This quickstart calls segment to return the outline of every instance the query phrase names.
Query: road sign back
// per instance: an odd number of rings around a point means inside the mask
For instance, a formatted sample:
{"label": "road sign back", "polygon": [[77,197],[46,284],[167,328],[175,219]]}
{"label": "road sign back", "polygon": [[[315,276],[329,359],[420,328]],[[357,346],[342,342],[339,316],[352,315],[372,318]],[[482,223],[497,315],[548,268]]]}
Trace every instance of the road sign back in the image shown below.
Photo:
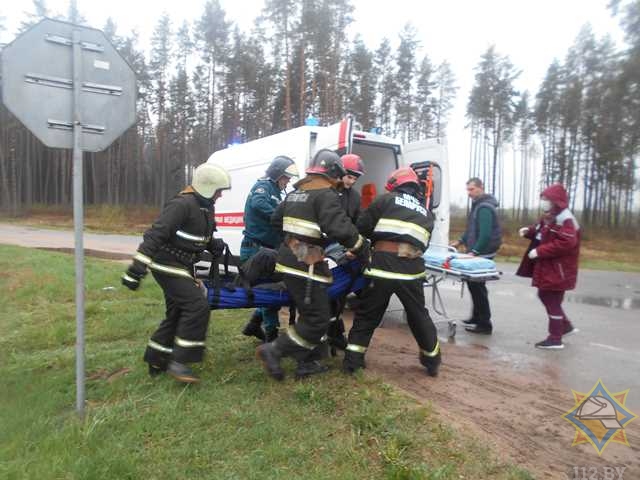
{"label": "road sign back", "polygon": [[101,31],[45,18],[2,49],[2,91],[4,104],[48,147],[73,148],[73,30],[77,29],[81,47],[80,92],[80,119],[83,131],[81,149],[85,151],[100,151],[105,149],[135,122],[135,75],[129,65],[117,52]]}

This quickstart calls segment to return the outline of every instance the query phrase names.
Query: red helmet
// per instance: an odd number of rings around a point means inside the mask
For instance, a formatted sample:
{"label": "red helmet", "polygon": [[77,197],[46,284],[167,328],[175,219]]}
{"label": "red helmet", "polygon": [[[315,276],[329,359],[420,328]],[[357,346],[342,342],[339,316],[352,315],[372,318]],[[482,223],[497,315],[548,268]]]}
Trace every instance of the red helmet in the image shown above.
{"label": "red helmet", "polygon": [[403,167],[396,170],[391,173],[384,188],[389,192],[401,186],[409,183],[413,183],[416,187],[420,187],[419,179],[415,171],[410,167]]}
{"label": "red helmet", "polygon": [[356,177],[359,177],[365,173],[364,166],[361,157],[355,154],[346,154],[341,157],[342,163],[348,175],[352,175]]}

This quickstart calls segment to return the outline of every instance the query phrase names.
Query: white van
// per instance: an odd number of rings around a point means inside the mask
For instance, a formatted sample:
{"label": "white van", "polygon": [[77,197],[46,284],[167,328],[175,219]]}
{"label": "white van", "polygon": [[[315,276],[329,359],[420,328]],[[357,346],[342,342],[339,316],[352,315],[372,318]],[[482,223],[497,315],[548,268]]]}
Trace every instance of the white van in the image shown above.
{"label": "white van", "polygon": [[362,195],[365,208],[377,194],[385,193],[384,186],[391,171],[402,166],[420,163],[426,169],[431,166],[433,182],[433,191],[431,207],[436,216],[436,222],[432,238],[432,244],[447,245],[449,229],[449,192],[446,142],[430,140],[406,144],[387,136],[356,130],[352,118],[347,118],[336,124],[328,126],[303,126],[214,152],[207,161],[221,165],[228,170],[232,178],[232,189],[216,202],[216,221],[218,229],[217,236],[221,237],[228,243],[233,254],[238,255],[244,226],[243,215],[246,197],[257,179],[263,177],[271,161],[278,155],[288,156],[295,161],[299,172],[302,177],[310,160],[318,149],[327,148],[335,151],[340,155],[353,152],[362,158],[366,172],[354,186]]}

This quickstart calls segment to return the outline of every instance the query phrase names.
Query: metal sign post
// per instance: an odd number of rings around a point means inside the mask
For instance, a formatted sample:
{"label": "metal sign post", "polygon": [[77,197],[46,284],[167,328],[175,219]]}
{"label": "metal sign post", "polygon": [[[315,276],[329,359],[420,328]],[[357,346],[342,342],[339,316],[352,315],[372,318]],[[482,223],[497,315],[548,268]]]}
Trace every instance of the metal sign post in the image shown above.
{"label": "metal sign post", "polygon": [[73,208],[75,247],[75,273],[76,283],[75,287],[76,309],[76,408],[79,415],[84,416],[85,394],[85,372],[84,357],[85,337],[84,328],[85,324],[84,307],[84,270],[83,237],[83,157],[81,145],[82,135],[82,127],[80,109],[80,88],[81,54],[78,29],[74,28],[73,33],[73,155]]}
{"label": "metal sign post", "polygon": [[76,409],[80,416],[84,415],[85,399],[85,334],[83,230],[83,151],[97,152],[105,149],[135,122],[136,85],[134,72],[99,30],[50,19],[44,19],[3,48],[0,64],[2,71],[2,100],[9,110],[48,147],[73,149],[73,207],[75,246],[76,351]]}

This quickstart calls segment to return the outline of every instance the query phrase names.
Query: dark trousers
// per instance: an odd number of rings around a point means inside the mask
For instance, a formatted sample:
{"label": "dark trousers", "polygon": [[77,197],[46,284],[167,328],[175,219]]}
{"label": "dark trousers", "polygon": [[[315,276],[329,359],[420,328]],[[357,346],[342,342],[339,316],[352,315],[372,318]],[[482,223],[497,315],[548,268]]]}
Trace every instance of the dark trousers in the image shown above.
{"label": "dark trousers", "polygon": [[[266,333],[267,332],[272,332],[277,330],[279,326],[279,308],[259,307],[255,309],[255,314],[259,315],[262,319],[262,325]],[[240,255],[240,261],[244,262],[256,254],[260,248],[260,244],[244,237],[241,244]]]}
{"label": "dark trousers", "polygon": [[485,282],[468,281],[467,283],[468,289],[471,295],[473,307],[471,319],[480,325],[486,325],[491,326],[491,313],[488,296],[488,291]]}
{"label": "dark trousers", "polygon": [[388,306],[390,299],[393,294],[397,295],[407,314],[407,320],[411,331],[420,349],[429,352],[433,351],[437,343],[437,333],[436,328],[425,306],[424,288],[422,279],[406,281],[379,279],[375,278],[364,290],[357,307],[352,328],[349,333],[348,343],[367,348],[374,332],[379,325]]}
{"label": "dark trousers", "polygon": [[560,341],[564,333],[572,329],[572,325],[566,316],[562,308],[562,304],[565,292],[539,289],[538,292],[538,296],[546,309],[548,317],[548,323],[549,339],[556,341]]}
{"label": "dark trousers", "polygon": [[167,275],[152,271],[153,276],[164,292],[166,308],[166,316],[152,336],[144,355],[144,360],[153,365],[164,367],[170,359],[183,363],[202,362],[210,313],[209,305],[199,285],[192,279]]}
{"label": "dark trousers", "polygon": [[273,342],[283,356],[289,356],[299,361],[306,361],[315,359],[317,355],[314,351],[321,343],[322,337],[326,334],[330,319],[330,303],[327,291],[327,285],[313,280],[311,287],[310,304],[305,304],[304,300],[306,293],[307,279],[289,275],[285,275],[284,280],[287,289],[297,308],[298,316],[295,325],[291,325],[286,335],[281,335]]}

